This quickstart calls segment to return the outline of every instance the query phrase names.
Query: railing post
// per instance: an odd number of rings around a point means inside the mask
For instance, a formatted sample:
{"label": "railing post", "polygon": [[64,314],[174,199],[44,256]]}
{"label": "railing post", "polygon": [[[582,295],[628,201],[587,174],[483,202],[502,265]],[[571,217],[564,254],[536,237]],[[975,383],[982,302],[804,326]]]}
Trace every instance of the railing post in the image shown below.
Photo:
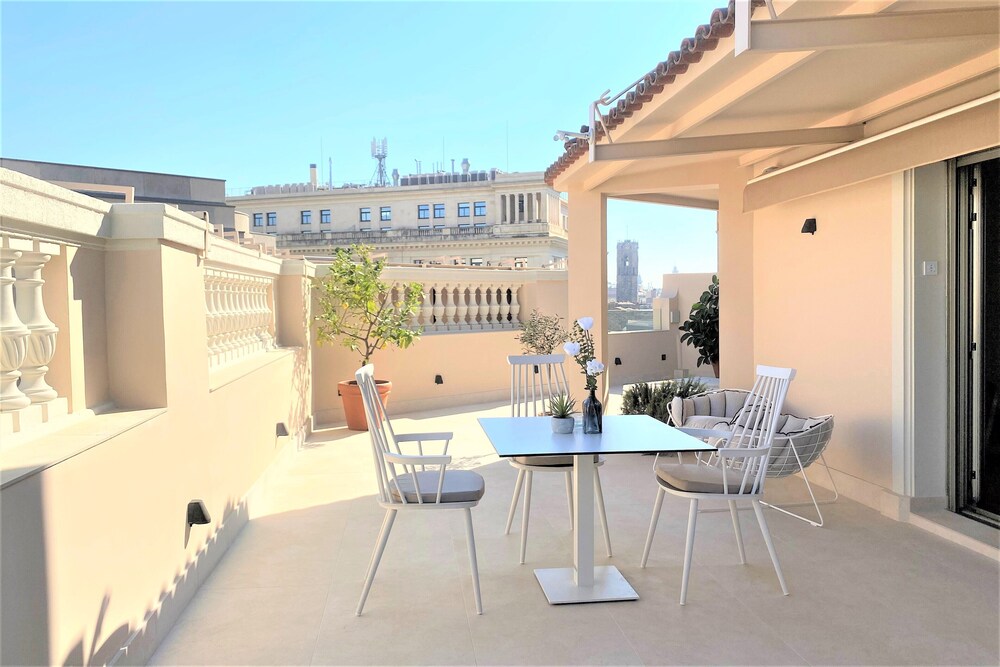
{"label": "railing post", "polygon": [[30,334],[29,330],[20,319],[16,311],[14,300],[14,283],[13,270],[14,262],[21,256],[21,252],[0,247],[0,341],[2,341],[2,358],[0,358],[0,411],[14,411],[25,407],[30,404],[30,399],[21,392],[17,385],[17,380],[21,377],[20,368],[25,360],[27,340]]}
{"label": "railing post", "polygon": [[445,307],[443,299],[444,288],[436,282],[433,287],[435,294],[433,309],[434,325],[434,330],[446,330],[446,325],[444,321]]}
{"label": "railing post", "polygon": [[44,403],[57,397],[57,392],[45,382],[48,365],[55,353],[58,329],[45,312],[42,292],[44,283],[42,276],[43,267],[51,259],[51,255],[35,252],[23,252],[14,262],[16,306],[17,315],[30,333],[26,341],[26,353],[21,368],[20,391],[34,403]]}
{"label": "railing post", "polygon": [[447,330],[458,330],[456,319],[457,308],[456,299],[456,294],[457,288],[453,285],[446,285],[443,291],[447,296],[447,302],[445,305],[445,320],[447,324]]}

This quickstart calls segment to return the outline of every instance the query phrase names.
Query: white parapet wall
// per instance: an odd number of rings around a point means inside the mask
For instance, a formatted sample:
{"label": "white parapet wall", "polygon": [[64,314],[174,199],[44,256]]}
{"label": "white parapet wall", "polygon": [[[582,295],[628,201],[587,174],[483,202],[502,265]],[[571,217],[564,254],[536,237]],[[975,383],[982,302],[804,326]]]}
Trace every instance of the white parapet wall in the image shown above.
{"label": "white parapet wall", "polygon": [[[281,260],[213,235],[209,222],[164,204],[109,204],[15,172],[0,168],[0,334],[4,354],[0,370],[0,617],[0,664],[144,663],[246,522],[258,482],[276,459],[307,434],[312,412],[309,322],[311,265],[303,260]],[[211,517],[208,525],[185,526],[187,503],[202,499]]]}

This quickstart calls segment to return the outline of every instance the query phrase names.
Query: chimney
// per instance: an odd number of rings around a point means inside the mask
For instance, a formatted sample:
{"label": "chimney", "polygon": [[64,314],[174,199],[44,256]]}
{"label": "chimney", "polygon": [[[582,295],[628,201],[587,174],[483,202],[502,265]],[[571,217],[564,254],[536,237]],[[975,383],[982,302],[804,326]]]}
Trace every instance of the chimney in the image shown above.
{"label": "chimney", "polygon": [[394,168],[391,175],[392,175],[393,185],[395,186],[399,186],[399,182],[400,178],[399,174],[398,169]]}
{"label": "chimney", "polygon": [[317,189],[317,165],[314,163],[310,163],[310,183],[312,191]]}
{"label": "chimney", "polygon": [[463,174],[469,174],[470,167],[470,163],[467,158],[463,158],[461,165],[462,170]]}

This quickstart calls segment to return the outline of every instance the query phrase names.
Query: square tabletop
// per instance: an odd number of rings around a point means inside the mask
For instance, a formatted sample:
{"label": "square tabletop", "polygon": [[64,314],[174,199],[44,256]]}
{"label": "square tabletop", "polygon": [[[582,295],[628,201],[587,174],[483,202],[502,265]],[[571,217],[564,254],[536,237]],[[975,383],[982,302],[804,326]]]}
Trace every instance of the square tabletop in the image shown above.
{"label": "square tabletop", "polygon": [[715,451],[709,444],[646,415],[613,415],[603,417],[603,434],[584,434],[579,423],[571,434],[556,434],[551,431],[551,417],[482,417],[478,420],[498,455],[502,457],[550,455],[567,455],[684,452]]}

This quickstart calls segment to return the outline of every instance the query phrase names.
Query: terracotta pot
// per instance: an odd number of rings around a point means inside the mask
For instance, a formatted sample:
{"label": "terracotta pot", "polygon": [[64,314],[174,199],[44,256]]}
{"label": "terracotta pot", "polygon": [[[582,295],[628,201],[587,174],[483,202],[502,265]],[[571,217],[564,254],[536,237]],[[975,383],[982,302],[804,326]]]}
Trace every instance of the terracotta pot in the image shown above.
{"label": "terracotta pot", "polygon": [[[360,387],[355,379],[350,381],[342,381],[338,383],[338,393],[341,397],[348,429],[358,431],[367,431],[368,429]],[[387,402],[392,386],[391,381],[385,380],[375,380],[377,390],[384,406]]]}

